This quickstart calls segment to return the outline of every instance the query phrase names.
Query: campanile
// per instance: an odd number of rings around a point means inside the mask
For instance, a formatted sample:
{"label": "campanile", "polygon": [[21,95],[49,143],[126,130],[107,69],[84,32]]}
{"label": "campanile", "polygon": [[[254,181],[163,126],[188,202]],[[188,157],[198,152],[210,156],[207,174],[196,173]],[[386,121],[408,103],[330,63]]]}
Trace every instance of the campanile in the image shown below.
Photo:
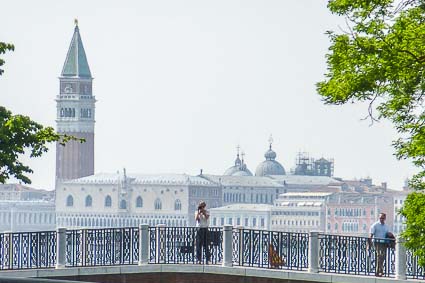
{"label": "campanile", "polygon": [[84,138],[86,142],[70,141],[64,147],[57,142],[56,149],[56,182],[63,180],[74,179],[94,174],[94,137],[95,115],[95,98],[92,93],[92,83],[93,79],[90,70],[81,38],[77,21],[75,21],[75,26],[73,35],[66,58],[61,74],[59,78],[60,84],[59,94],[56,99],[57,107],[57,115],[56,124],[58,133],[63,134],[72,135],[79,138]]}

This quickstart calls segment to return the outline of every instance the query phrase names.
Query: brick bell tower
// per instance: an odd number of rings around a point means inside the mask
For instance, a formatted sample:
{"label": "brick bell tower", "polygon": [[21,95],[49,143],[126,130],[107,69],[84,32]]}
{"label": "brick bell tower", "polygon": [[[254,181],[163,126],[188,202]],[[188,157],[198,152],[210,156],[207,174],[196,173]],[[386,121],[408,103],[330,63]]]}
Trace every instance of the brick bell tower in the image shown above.
{"label": "brick bell tower", "polygon": [[84,138],[86,142],[70,141],[64,146],[57,143],[56,148],[56,184],[62,180],[74,179],[94,174],[94,137],[95,115],[95,98],[92,94],[92,81],[93,81],[80,34],[77,20],[75,20],[75,28],[63,68],[62,72],[59,78],[60,84],[60,92],[56,99],[57,107],[57,115],[56,124],[58,133],[72,135],[80,138]]}

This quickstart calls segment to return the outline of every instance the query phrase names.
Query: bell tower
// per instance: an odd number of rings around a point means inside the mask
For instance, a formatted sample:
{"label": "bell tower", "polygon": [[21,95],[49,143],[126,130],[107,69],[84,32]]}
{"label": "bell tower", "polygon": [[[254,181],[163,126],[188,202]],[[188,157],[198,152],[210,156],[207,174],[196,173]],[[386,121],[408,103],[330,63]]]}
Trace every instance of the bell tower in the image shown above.
{"label": "bell tower", "polygon": [[57,142],[56,149],[56,184],[62,180],[74,179],[94,174],[94,137],[95,115],[95,98],[92,93],[92,81],[93,81],[80,34],[77,20],[75,20],[75,26],[73,35],[66,58],[61,74],[59,78],[60,84],[59,94],[56,98],[57,108],[57,115],[56,124],[58,133],[63,134],[72,135],[76,137],[85,139],[84,144],[77,141],[69,141],[64,147]]}

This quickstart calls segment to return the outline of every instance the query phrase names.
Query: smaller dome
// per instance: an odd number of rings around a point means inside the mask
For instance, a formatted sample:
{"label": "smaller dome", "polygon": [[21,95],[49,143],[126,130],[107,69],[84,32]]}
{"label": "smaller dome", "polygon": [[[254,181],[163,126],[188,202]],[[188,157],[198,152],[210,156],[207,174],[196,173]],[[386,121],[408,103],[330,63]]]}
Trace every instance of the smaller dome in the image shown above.
{"label": "smaller dome", "polygon": [[264,156],[266,159],[267,160],[274,160],[276,157],[276,153],[270,148],[264,155]]}
{"label": "smaller dome", "polygon": [[224,175],[230,176],[239,171],[239,167],[237,166],[233,166],[229,168],[224,172]]}
{"label": "smaller dome", "polygon": [[227,169],[224,173],[224,175],[231,176],[252,176],[252,174],[244,162],[244,154],[242,151],[242,159],[240,159],[239,154],[239,146],[238,149],[237,155],[235,161],[235,165]]}
{"label": "smaller dome", "polygon": [[249,170],[247,171],[238,171],[231,175],[234,176],[252,176],[252,174]]}

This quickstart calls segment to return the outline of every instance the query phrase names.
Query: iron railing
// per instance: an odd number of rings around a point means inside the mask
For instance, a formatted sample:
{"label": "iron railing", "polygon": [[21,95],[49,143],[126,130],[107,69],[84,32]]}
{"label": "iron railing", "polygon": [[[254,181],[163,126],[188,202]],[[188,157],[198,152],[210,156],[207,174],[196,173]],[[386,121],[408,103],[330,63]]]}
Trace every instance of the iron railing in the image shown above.
{"label": "iron railing", "polygon": [[407,250],[406,273],[407,277],[409,278],[425,280],[425,269],[418,264],[418,257],[414,255],[414,254],[411,250]]}
{"label": "iron railing", "polygon": [[[202,246],[200,243],[200,235],[201,231],[195,227],[164,227],[159,226],[155,227],[149,227],[149,242],[150,246],[149,263],[163,263],[167,264],[171,263],[182,264],[193,263],[206,263],[217,264],[222,262],[223,256],[223,248],[222,244],[223,240],[223,235],[222,228],[208,228],[206,242]],[[210,253],[210,259],[207,258],[207,253]]]}
{"label": "iron railing", "polygon": [[55,266],[56,260],[56,238],[57,236],[55,231],[50,231],[44,232],[30,232],[8,233],[0,234],[0,269],[4,270],[7,269],[22,269],[45,268],[50,268]]}
{"label": "iron railing", "polygon": [[106,228],[102,229],[67,230],[66,238],[66,266],[97,266],[126,265],[137,264],[139,255],[139,233],[138,228]]}
{"label": "iron railing", "polygon": [[308,267],[308,255],[309,235],[306,233],[296,233],[246,229],[237,229],[233,229],[233,261],[235,265],[265,268],[274,268],[294,270],[306,270]]}
{"label": "iron railing", "polygon": [[[197,251],[200,251],[200,263],[207,263],[206,250],[210,251],[209,263],[218,264],[223,262],[223,228],[208,228],[205,245],[199,245],[199,230],[195,227],[168,227],[164,226],[150,227],[145,226],[144,234],[148,238],[147,242],[140,241],[140,227],[96,229],[68,230],[62,233],[60,243],[64,243],[64,259],[57,263],[58,253],[57,248],[59,236],[56,231],[7,233],[0,234],[0,270],[52,268],[57,264],[71,267],[125,265],[132,265],[138,262],[156,264],[191,264],[198,263]],[[304,271],[308,269],[309,246],[309,234],[235,228],[232,233],[232,265],[265,268],[272,268]],[[367,238],[350,236],[318,234],[318,272],[372,276],[376,275],[377,259],[377,246]],[[411,250],[407,250],[405,265],[407,278],[425,280],[425,269],[419,266],[418,259]],[[385,248],[383,263],[383,277],[395,277],[395,250],[392,244]],[[143,250],[147,252],[147,259],[138,258]]]}
{"label": "iron railing", "polygon": [[[394,246],[390,242],[391,240],[376,239],[372,240],[368,238],[362,237],[334,235],[319,234],[319,270],[323,272],[344,274],[367,275],[376,275],[388,277],[395,274],[395,253]],[[377,263],[382,260],[382,269],[382,274],[378,274]],[[378,249],[382,249],[382,258],[378,259]]]}

